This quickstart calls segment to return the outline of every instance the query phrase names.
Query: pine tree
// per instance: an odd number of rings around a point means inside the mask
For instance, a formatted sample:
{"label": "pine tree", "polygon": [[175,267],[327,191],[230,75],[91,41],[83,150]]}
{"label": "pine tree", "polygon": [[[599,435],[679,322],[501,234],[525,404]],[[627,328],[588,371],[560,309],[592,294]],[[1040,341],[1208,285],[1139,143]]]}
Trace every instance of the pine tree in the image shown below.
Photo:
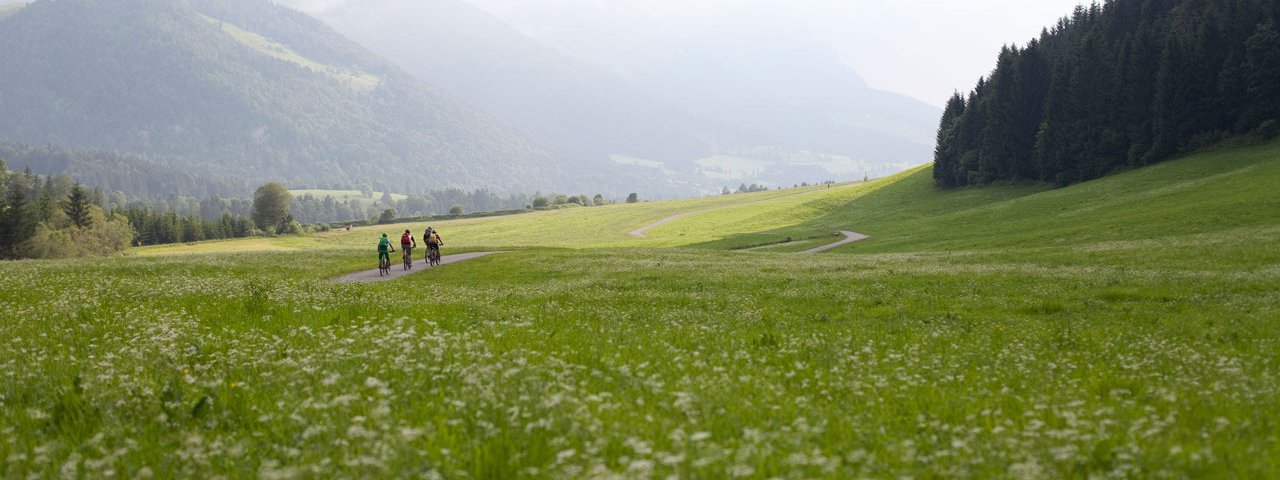
{"label": "pine tree", "polygon": [[1004,47],[999,56],[997,66],[987,84],[988,106],[979,146],[978,163],[978,182],[986,183],[1011,177],[1014,170],[1014,154],[1011,147],[1016,143],[1014,123],[1019,115],[1017,111],[1018,107],[1015,97],[1017,91],[1015,65],[1018,52],[1016,48]]}
{"label": "pine tree", "polygon": [[1036,136],[1043,120],[1045,100],[1051,79],[1049,67],[1041,51],[1040,41],[1032,40],[1016,59],[1012,100],[1016,106],[1012,111],[1014,116],[1011,121],[1009,153],[1012,164],[1009,168],[1011,177],[1017,180],[1038,180],[1039,176],[1034,159]]}
{"label": "pine tree", "polygon": [[1044,118],[1036,135],[1035,158],[1040,180],[1062,185],[1069,181],[1068,168],[1070,161],[1070,143],[1066,133],[1066,126],[1070,121],[1071,113],[1068,108],[1069,92],[1068,93],[1069,76],[1066,66],[1059,64],[1053,69],[1051,84],[1047,97]]}
{"label": "pine tree", "polygon": [[11,185],[8,191],[8,195],[0,212],[0,257],[7,258],[17,258],[17,247],[31,237],[34,233],[36,223],[31,207],[28,203],[26,189],[19,185]]}
{"label": "pine tree", "polygon": [[962,94],[955,92],[945,107],[937,135],[937,142],[935,148],[935,163],[933,175],[938,185],[945,188],[954,187],[961,185],[957,173],[959,169],[959,151],[960,147],[957,135],[958,124],[965,110],[965,101]]}
{"label": "pine tree", "polygon": [[79,183],[76,183],[67,198],[61,205],[62,210],[74,226],[81,228],[87,228],[91,226],[92,220],[89,214],[89,209],[90,203],[86,193]]}
{"label": "pine tree", "polygon": [[982,143],[982,133],[985,129],[987,119],[986,108],[986,101],[987,83],[985,78],[980,78],[976,87],[969,95],[964,112],[961,116],[957,126],[957,134],[959,146],[959,158],[956,176],[959,185],[971,185],[979,183],[980,158],[979,154]]}
{"label": "pine tree", "polygon": [[1251,106],[1245,116],[1247,125],[1251,127],[1267,120],[1275,120],[1280,118],[1280,35],[1275,19],[1258,25],[1256,32],[1246,41],[1245,77]]}
{"label": "pine tree", "polygon": [[5,199],[7,195],[8,183],[10,174],[7,170],[7,165],[3,158],[0,158],[0,211],[2,211]]}
{"label": "pine tree", "polygon": [[1120,93],[1118,97],[1118,123],[1125,126],[1123,134],[1128,145],[1126,155],[1126,164],[1133,166],[1141,164],[1143,156],[1150,150],[1152,141],[1152,119],[1151,110],[1155,95],[1155,79],[1159,70],[1159,56],[1149,22],[1143,21],[1129,41],[1122,48],[1118,72]]}

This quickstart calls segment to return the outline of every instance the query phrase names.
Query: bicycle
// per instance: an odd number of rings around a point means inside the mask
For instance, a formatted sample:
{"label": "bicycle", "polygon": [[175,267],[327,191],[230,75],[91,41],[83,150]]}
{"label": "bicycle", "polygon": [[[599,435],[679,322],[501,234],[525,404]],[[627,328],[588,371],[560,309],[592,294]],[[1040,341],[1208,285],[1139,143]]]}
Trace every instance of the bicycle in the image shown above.
{"label": "bicycle", "polygon": [[428,255],[429,265],[433,267],[440,265],[441,261],[440,251],[438,246],[428,246]]}
{"label": "bicycle", "polygon": [[389,255],[384,258],[380,253],[379,262],[379,272],[380,276],[390,275],[390,265]]}
{"label": "bicycle", "polygon": [[402,248],[403,254],[403,266],[404,270],[411,270],[413,266],[412,261],[412,256],[410,248]]}

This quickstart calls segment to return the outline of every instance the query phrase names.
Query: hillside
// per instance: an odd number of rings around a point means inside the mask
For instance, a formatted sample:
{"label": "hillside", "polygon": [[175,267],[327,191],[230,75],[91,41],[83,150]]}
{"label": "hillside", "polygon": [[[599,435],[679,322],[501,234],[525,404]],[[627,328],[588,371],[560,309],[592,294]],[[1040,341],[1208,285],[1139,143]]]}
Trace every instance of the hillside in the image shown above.
{"label": "hillside", "polygon": [[[1049,261],[1088,252],[1091,257],[1111,263],[1204,268],[1230,266],[1246,271],[1274,268],[1280,258],[1272,246],[1280,229],[1280,197],[1275,196],[1273,185],[1280,181],[1280,141],[1266,145],[1207,152],[1058,189],[1040,185],[1008,186],[938,190],[933,187],[931,168],[916,169],[882,181],[850,201],[822,208],[822,213],[782,222],[795,225],[727,238],[702,245],[711,248],[740,248],[771,243],[790,237],[802,240],[792,250],[828,239],[831,231],[849,229],[870,235],[871,239],[838,250],[844,253],[926,252],[944,256],[949,252],[977,252],[999,256],[1012,262]],[[678,223],[650,233],[657,237],[685,234]]]}
{"label": "hillside", "polygon": [[0,140],[146,155],[182,172],[256,182],[273,179],[300,185],[350,184],[364,182],[406,193],[450,187],[522,191],[614,186],[622,183],[597,166],[584,174],[583,164],[524,133],[480,113],[357,46],[310,17],[264,0],[48,0],[33,3],[0,20],[0,71]]}
{"label": "hillside", "polygon": [[188,196],[196,198],[206,198],[213,195],[248,195],[253,188],[240,178],[224,175],[214,176],[202,175],[160,163],[155,159],[96,150],[68,149],[47,146],[38,147],[0,142],[0,156],[13,171],[20,171],[29,167],[37,175],[66,175],[84,184],[108,193],[121,192],[133,197],[151,198],[174,196]]}
{"label": "hillside", "polygon": [[1008,46],[1000,53],[995,70],[967,95],[956,93],[947,105],[938,132],[934,176],[939,186],[950,187],[1009,181],[1037,181],[1066,185],[1103,176],[1115,171],[1159,162],[1178,154],[1246,136],[1250,141],[1280,136],[1280,26],[1280,3],[1266,0],[1235,0],[1216,2],[1181,0],[1117,0],[1080,8],[1024,47]]}

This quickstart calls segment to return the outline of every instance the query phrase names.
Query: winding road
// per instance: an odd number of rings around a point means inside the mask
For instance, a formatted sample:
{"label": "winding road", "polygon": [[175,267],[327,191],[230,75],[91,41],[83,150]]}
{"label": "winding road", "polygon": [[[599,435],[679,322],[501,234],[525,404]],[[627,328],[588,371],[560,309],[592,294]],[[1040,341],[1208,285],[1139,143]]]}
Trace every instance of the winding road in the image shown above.
{"label": "winding road", "polygon": [[[393,254],[393,263],[391,268],[390,275],[380,275],[377,268],[366,271],[357,272],[333,279],[332,283],[370,283],[391,280],[424,271],[432,269],[424,259],[415,259],[413,270],[404,270],[402,260]],[[474,259],[503,252],[473,252],[460,254],[446,255],[441,257],[441,265],[445,265]]]}
{"label": "winding road", "polygon": [[[719,207],[683,213],[668,217],[651,224],[644,226],[629,233],[630,236],[638,238],[646,238],[645,233],[649,230],[674,221],[690,216],[714,211],[742,206],[750,204],[739,204]],[[815,254],[824,252],[852,243],[864,240],[870,237],[866,235],[849,231],[842,231],[838,234],[845,236],[843,240],[802,252],[805,254]],[[785,198],[797,195],[803,195],[804,193],[777,198],[769,201]]]}
{"label": "winding road", "polygon": [[802,253],[809,254],[815,254],[825,252],[839,247],[848,244],[864,240],[870,237],[866,235],[849,231],[838,232],[845,237],[843,240],[827,245],[808,250]]}
{"label": "winding road", "polygon": [[[813,191],[797,193],[771,199],[732,205],[723,206],[678,214],[667,217],[648,225],[639,228],[628,233],[631,237],[640,238],[646,238],[646,232],[663,225],[686,217],[719,210],[775,201],[791,197],[821,192],[826,190],[813,190]],[[842,231],[838,234],[845,236],[843,240],[802,252],[806,254],[815,254],[824,252],[852,243],[868,239],[867,235],[849,231]]]}

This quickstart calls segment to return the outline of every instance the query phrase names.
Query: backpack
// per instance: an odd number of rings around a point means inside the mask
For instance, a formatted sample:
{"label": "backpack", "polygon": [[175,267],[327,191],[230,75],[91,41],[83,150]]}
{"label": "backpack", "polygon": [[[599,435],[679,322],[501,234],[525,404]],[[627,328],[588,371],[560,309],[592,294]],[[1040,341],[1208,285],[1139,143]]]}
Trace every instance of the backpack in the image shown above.
{"label": "backpack", "polygon": [[406,233],[402,235],[401,240],[401,244],[403,245],[407,245],[411,244],[411,238],[410,234]]}

